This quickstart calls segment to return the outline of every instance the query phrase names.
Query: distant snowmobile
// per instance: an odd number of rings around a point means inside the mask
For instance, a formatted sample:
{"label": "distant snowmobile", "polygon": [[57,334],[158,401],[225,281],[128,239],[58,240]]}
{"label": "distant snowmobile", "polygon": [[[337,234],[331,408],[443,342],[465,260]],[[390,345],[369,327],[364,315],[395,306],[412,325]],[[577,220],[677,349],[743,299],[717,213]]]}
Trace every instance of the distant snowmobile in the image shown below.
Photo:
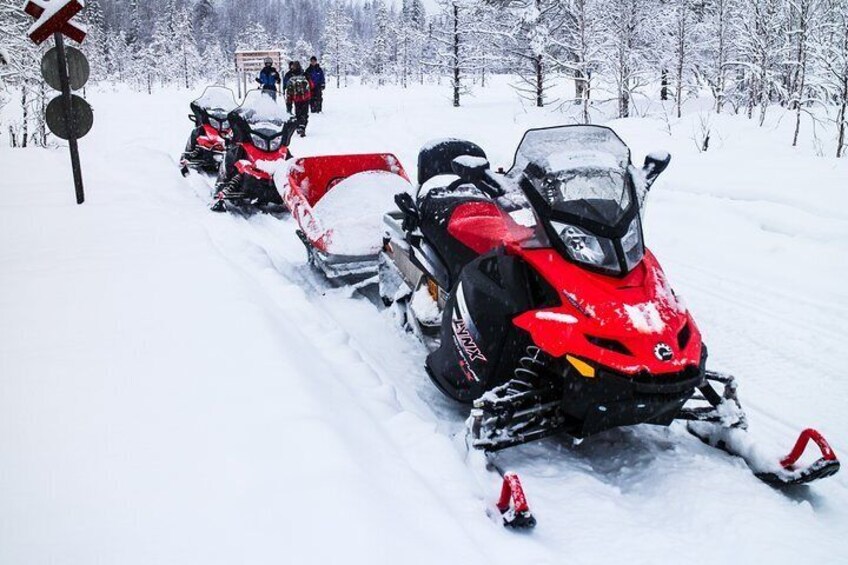
{"label": "distant snowmobile", "polygon": [[[628,147],[608,128],[596,126],[565,126],[526,131],[511,169],[503,175],[492,172],[482,148],[468,141],[448,140],[423,148],[418,158],[418,195],[400,194],[395,199],[400,211],[385,216],[388,231],[380,258],[379,293],[385,303],[399,309],[411,329],[429,346],[426,371],[439,390],[457,401],[472,404],[468,427],[472,446],[492,452],[562,432],[579,439],[616,427],[646,423],[667,426],[677,419],[687,421],[690,432],[710,444],[744,459],[757,477],[775,486],[806,483],[835,474],[841,465],[823,437],[813,430],[804,430],[790,455],[779,461],[763,458],[745,431],[747,426],[732,377],[706,370],[707,351],[693,317],[675,295],[656,258],[644,245],[640,209],[645,193],[671,160],[667,153],[648,155],[641,170],[632,165]],[[810,465],[796,465],[809,439],[818,444],[822,456]]]}
{"label": "distant snowmobile", "polygon": [[292,158],[288,147],[297,124],[267,91],[255,90],[248,93],[242,105],[230,112],[228,118],[232,130],[232,134],[215,188],[215,202],[211,209],[215,211],[226,211],[226,202],[237,206],[270,204],[283,205],[282,200],[274,184],[273,171],[279,161]]}
{"label": "distant snowmobile", "polygon": [[217,174],[225,153],[226,139],[230,134],[230,127],[227,115],[238,106],[230,89],[220,86],[208,86],[200,98],[190,103],[191,113],[188,117],[196,126],[192,132],[187,143],[185,151],[181,157],[180,164],[182,176],[188,176],[190,168],[208,174]]}

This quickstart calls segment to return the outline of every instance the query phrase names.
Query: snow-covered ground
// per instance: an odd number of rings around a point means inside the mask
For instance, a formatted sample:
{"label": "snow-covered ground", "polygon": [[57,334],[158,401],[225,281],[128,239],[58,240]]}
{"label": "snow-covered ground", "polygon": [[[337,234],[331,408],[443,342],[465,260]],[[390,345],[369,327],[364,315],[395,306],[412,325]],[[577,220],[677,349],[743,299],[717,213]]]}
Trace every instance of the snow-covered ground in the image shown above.
{"label": "snow-covered ground", "polygon": [[[327,285],[309,269],[292,220],[260,215],[249,219],[208,213],[205,180],[180,176],[175,163],[189,130],[188,102],[203,89],[146,95],[119,90],[88,93],[96,114],[95,130],[81,143],[88,203],[74,205],[66,149],[0,151],[0,564],[427,563],[848,563],[848,484],[845,473],[812,486],[779,493],[754,479],[741,462],[711,450],[678,428],[640,427],[603,433],[576,446],[558,438],[506,451],[498,457],[502,465],[520,473],[540,525],[530,534],[509,532],[490,514],[499,483],[457,440],[466,413],[434,390],[423,371],[424,348],[368,301]],[[631,146],[636,162],[654,148],[672,151],[674,161],[649,196],[645,237],[695,316],[710,348],[712,368],[737,373],[754,436],[777,454],[788,449],[802,426],[815,426],[826,434],[838,454],[848,454],[848,392],[844,345],[848,336],[848,161],[816,157],[811,143],[791,149],[791,120],[774,113],[763,129],[741,118],[712,118],[712,148],[703,155],[694,146],[700,120],[630,119],[611,124]],[[433,137],[465,136],[485,147],[493,164],[507,166],[525,128],[565,122],[561,113],[523,107],[505,86],[481,92],[459,111],[450,107],[445,88],[356,88],[326,91],[326,114],[312,117],[307,139],[292,142],[295,155],[393,151],[412,174],[419,146]]]}

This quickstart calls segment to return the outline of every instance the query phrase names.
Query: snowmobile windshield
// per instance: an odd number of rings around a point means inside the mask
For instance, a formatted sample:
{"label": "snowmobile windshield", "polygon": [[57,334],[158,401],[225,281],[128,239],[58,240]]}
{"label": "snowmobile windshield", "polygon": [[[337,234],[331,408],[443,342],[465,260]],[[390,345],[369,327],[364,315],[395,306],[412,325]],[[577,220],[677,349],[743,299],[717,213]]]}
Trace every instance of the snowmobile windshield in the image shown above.
{"label": "snowmobile windshield", "polygon": [[631,171],[629,150],[611,129],[598,126],[564,126],[527,131],[516,154],[515,163],[507,176],[517,182],[527,196],[551,236],[551,241],[570,259],[606,274],[621,275],[630,272],[642,259],[644,252],[641,227]]}
{"label": "snowmobile windshield", "polygon": [[592,155],[602,155],[607,162],[615,163],[619,167],[626,170],[630,162],[630,152],[622,140],[610,129],[602,126],[576,125],[527,130],[516,152],[514,163],[507,175],[519,177],[530,163],[538,163],[549,159],[551,168],[561,169],[575,165],[573,154]]}
{"label": "snowmobile windshield", "polygon": [[253,90],[247,94],[242,104],[236,111],[249,125],[252,131],[259,132],[264,135],[270,132],[279,132],[289,118],[284,106],[278,103],[271,92],[260,90]]}
{"label": "snowmobile windshield", "polygon": [[193,103],[207,112],[209,116],[217,120],[225,120],[228,114],[238,106],[232,91],[226,87],[218,86],[208,86],[200,97]]}
{"label": "snowmobile windshield", "polygon": [[598,126],[563,126],[527,131],[516,153],[515,162],[508,175],[517,179],[523,175],[532,181],[532,185],[553,215],[579,219],[609,227],[615,227],[628,212],[633,204],[629,167],[630,161],[629,149],[611,129]]}

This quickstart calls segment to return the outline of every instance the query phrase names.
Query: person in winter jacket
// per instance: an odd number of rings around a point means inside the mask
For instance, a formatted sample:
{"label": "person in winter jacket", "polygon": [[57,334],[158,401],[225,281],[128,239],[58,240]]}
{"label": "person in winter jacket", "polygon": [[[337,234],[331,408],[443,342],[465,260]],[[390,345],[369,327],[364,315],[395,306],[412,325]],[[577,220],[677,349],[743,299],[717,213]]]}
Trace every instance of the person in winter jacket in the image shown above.
{"label": "person in winter jacket", "polygon": [[310,59],[310,66],[306,69],[305,74],[310,83],[312,90],[312,96],[310,105],[312,113],[322,113],[323,93],[325,86],[325,77],[324,72],[314,55]]}
{"label": "person in winter jacket", "polygon": [[280,76],[277,70],[273,66],[273,61],[270,57],[264,58],[264,67],[256,80],[260,85],[263,91],[270,94],[275,101],[278,90],[277,86],[281,81]]}
{"label": "person in winter jacket", "polygon": [[304,73],[301,65],[299,61],[294,61],[292,73],[285,90],[287,104],[291,103],[294,107],[297,124],[297,132],[301,137],[305,137],[305,132],[308,121],[309,109],[309,105],[311,97],[311,89],[310,84]]}
{"label": "person in winter jacket", "polygon": [[[284,75],[282,80],[283,92],[285,92],[288,83],[290,79],[293,75],[293,71],[294,61],[288,61],[288,70]],[[292,112],[292,104],[286,98],[286,108],[288,113],[291,114]]]}

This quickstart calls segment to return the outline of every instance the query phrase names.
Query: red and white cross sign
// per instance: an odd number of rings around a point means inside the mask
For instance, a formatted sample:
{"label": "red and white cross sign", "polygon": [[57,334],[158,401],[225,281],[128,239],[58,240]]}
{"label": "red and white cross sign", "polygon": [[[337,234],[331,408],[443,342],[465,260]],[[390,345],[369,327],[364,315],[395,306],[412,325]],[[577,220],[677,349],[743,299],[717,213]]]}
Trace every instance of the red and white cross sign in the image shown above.
{"label": "red and white cross sign", "polygon": [[26,0],[23,9],[29,15],[36,18],[36,22],[32,25],[28,32],[29,36],[36,44],[40,44],[55,33],[61,33],[78,43],[82,42],[86,36],[87,30],[83,24],[73,21],[74,16],[78,14],[84,7],[84,0]]}

